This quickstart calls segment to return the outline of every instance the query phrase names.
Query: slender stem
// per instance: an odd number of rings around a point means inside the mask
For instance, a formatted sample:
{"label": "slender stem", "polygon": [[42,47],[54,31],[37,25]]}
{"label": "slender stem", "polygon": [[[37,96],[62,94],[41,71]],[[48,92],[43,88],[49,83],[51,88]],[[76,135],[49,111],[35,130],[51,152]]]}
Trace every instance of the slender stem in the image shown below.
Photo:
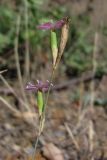
{"label": "slender stem", "polygon": [[[93,57],[93,64],[92,62],[93,68],[93,76],[95,76],[97,68],[97,60],[99,45],[99,35],[96,31],[95,38],[94,42],[95,41],[94,43],[96,44],[94,44]],[[92,120],[90,118],[89,127],[89,149],[90,153],[92,153],[94,149],[94,129]],[[95,95],[96,97],[95,92],[95,81],[93,78],[93,82],[92,80],[90,88],[91,90],[91,96],[90,103],[91,111],[94,112],[94,107]],[[94,160],[94,158],[92,155],[91,160]]]}
{"label": "slender stem", "polygon": [[[32,155],[32,160],[35,160],[36,152],[39,140],[40,136],[40,134],[39,132],[35,143],[34,152]],[[39,131],[40,133],[40,128],[39,127]]]}
{"label": "slender stem", "polygon": [[55,68],[53,67],[51,76],[50,81],[50,86],[49,86],[47,94],[46,99],[44,106],[44,110],[40,118],[39,130],[37,138],[35,144],[34,152],[32,156],[32,160],[35,160],[36,153],[37,147],[39,140],[40,137],[44,127],[45,119],[45,115],[47,107],[47,105],[49,97],[51,86],[52,81],[53,83],[53,79],[55,72]]}
{"label": "slender stem", "polygon": [[44,117],[46,112],[47,106],[48,101],[51,87],[51,84],[53,81],[54,76],[55,72],[55,67],[54,69],[53,67],[51,76],[50,81],[50,85],[48,90],[46,99],[44,107],[44,111],[42,117]]}

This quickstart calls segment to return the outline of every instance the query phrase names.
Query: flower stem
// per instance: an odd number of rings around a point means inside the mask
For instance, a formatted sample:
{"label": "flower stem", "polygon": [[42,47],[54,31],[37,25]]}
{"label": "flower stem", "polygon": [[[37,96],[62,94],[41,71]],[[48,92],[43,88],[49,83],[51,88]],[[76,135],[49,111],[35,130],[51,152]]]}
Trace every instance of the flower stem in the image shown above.
{"label": "flower stem", "polygon": [[53,81],[54,76],[55,72],[55,68],[53,67],[51,76],[50,80],[50,84],[48,90],[45,103],[44,106],[44,110],[40,118],[39,130],[37,138],[35,144],[34,152],[32,156],[32,160],[35,160],[37,147],[38,145],[39,139],[42,133],[44,127],[45,121],[45,116],[48,102],[50,92],[51,86],[51,84]]}

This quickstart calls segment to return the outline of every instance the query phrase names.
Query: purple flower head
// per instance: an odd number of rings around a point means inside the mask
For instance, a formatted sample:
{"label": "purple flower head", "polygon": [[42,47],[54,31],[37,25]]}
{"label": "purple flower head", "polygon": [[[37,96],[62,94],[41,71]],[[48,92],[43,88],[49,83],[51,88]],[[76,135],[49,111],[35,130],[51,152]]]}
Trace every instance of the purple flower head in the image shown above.
{"label": "purple flower head", "polygon": [[39,29],[45,30],[49,30],[60,29],[65,23],[64,19],[60,20],[55,23],[52,23],[50,22],[42,24],[37,27]]}
{"label": "purple flower head", "polygon": [[26,89],[26,90],[30,90],[36,92],[40,91],[43,92],[47,92],[50,86],[53,87],[53,84],[48,81],[48,79],[45,83],[41,82],[43,81],[37,80],[37,84],[33,84],[30,82],[27,84]]}
{"label": "purple flower head", "polygon": [[47,23],[42,24],[37,27],[37,28],[43,30],[41,29],[45,30],[48,30],[53,28],[53,24],[51,22],[47,22]]}
{"label": "purple flower head", "polygon": [[54,24],[54,28],[56,29],[60,29],[65,23],[65,21],[63,19],[58,21]]}

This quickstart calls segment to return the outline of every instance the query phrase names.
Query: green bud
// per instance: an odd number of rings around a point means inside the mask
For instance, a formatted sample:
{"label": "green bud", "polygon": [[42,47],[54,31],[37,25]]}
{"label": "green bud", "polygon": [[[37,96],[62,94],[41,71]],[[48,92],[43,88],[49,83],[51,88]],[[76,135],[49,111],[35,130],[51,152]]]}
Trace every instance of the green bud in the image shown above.
{"label": "green bud", "polygon": [[56,32],[52,30],[51,31],[51,47],[53,58],[53,65],[55,65],[58,53],[57,39]]}
{"label": "green bud", "polygon": [[39,111],[39,115],[40,117],[43,111],[44,106],[43,93],[40,91],[38,91],[37,94],[37,103]]}

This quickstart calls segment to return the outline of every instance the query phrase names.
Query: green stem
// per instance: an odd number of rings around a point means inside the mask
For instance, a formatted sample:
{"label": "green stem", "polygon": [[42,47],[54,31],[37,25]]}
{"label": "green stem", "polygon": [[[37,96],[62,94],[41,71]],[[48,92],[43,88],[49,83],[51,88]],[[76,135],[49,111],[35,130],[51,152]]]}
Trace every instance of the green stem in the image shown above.
{"label": "green stem", "polygon": [[51,88],[51,83],[53,82],[53,78],[55,73],[55,69],[53,66],[53,68],[50,80],[50,86],[49,86],[47,94],[46,99],[44,106],[44,110],[40,118],[39,130],[37,138],[35,144],[34,152],[32,156],[32,160],[35,160],[36,152],[39,140],[40,137],[44,127],[45,121],[45,117],[47,106],[48,101]]}

